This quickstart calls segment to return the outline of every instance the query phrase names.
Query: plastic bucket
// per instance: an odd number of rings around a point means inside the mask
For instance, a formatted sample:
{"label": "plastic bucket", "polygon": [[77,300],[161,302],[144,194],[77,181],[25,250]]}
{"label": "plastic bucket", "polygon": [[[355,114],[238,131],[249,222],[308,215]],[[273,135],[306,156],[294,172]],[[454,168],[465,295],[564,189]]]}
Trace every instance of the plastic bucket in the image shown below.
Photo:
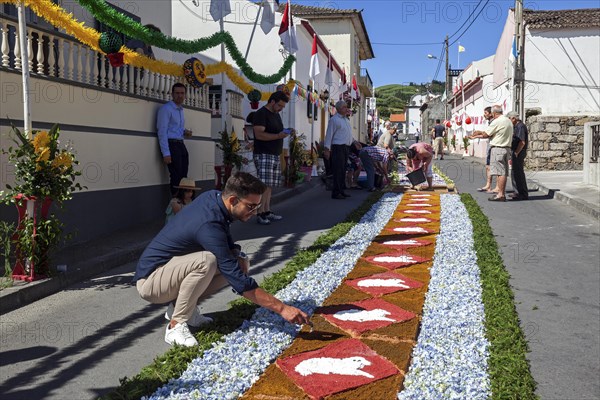
{"label": "plastic bucket", "polygon": [[418,169],[413,171],[407,174],[406,176],[409,180],[413,186],[415,186],[422,183],[426,181],[426,177],[422,169],[420,168]]}

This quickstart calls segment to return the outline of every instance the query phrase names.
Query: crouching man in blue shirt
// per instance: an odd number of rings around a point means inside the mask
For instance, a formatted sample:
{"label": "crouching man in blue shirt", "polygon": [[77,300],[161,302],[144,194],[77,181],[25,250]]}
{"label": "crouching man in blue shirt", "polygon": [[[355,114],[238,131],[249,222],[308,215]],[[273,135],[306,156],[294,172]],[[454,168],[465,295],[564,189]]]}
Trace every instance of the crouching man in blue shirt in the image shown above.
{"label": "crouching man in blue shirt", "polygon": [[209,286],[218,270],[235,292],[255,303],[279,314],[288,322],[298,324],[308,323],[308,316],[299,309],[285,304],[259,287],[254,279],[248,276],[248,260],[239,245],[234,244],[229,227],[234,220],[247,221],[258,211],[266,185],[248,173],[240,172],[229,178],[222,193],[216,190],[205,192],[184,208],[164,227],[145,249],[137,265],[134,280],[141,297],[151,303],[170,303],[165,316],[169,321],[165,334],[165,341],[170,344],[189,346],[197,345],[197,341],[190,332],[188,326],[198,326],[212,320],[200,314],[197,304],[201,296]]}

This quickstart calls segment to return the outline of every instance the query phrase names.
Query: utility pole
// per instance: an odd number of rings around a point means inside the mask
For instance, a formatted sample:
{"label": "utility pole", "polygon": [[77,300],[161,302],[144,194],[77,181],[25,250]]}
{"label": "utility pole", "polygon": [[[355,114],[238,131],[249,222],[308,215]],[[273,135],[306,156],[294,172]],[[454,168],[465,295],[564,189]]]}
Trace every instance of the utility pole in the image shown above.
{"label": "utility pole", "polygon": [[450,97],[451,84],[449,75],[449,46],[448,42],[449,40],[448,35],[446,35],[445,42],[445,63],[446,79],[445,83],[446,89],[445,87],[446,93],[446,100],[444,106],[444,115],[445,115],[444,119],[448,121],[448,106],[447,102]]}
{"label": "utility pole", "polygon": [[513,79],[513,110],[520,114],[521,120],[525,120],[524,109],[525,109],[524,98],[524,34],[523,9],[523,0],[515,0],[515,12],[514,16],[515,24],[515,42],[517,53],[515,56]]}

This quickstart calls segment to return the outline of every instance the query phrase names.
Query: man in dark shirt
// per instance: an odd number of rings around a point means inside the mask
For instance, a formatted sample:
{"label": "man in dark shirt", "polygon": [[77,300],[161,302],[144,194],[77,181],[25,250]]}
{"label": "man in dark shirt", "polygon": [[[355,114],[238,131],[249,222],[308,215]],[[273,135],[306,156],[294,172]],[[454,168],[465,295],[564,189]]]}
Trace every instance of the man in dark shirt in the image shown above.
{"label": "man in dark shirt", "polygon": [[283,139],[290,134],[293,130],[284,132],[284,126],[279,112],[283,110],[290,99],[284,92],[276,91],[270,97],[267,104],[254,113],[253,119],[254,141],[254,162],[256,166],[258,177],[267,187],[262,199],[261,210],[257,217],[258,224],[268,225],[273,220],[282,220],[281,216],[273,213],[270,208],[270,204],[272,192],[272,188],[280,186],[281,182],[281,171],[280,158],[283,147]]}
{"label": "man in dark shirt", "polygon": [[519,113],[512,111],[507,114],[507,116],[512,122],[514,127],[512,145],[511,144],[512,154],[511,158],[512,166],[512,173],[511,175],[513,188],[515,192],[512,196],[512,200],[528,200],[528,190],[524,168],[524,161],[526,156],[528,144],[528,131],[526,126],[519,118]]}
{"label": "man in dark shirt", "polygon": [[[440,119],[436,119],[436,124],[432,130],[432,134],[434,138],[434,145],[433,145],[435,152],[435,158],[443,160],[444,156],[443,150],[445,133],[445,127],[441,125]],[[437,156],[441,153],[441,158]]]}
{"label": "man in dark shirt", "polygon": [[145,249],[137,265],[134,280],[138,291],[143,299],[153,303],[176,302],[168,307],[165,317],[170,320],[165,333],[165,341],[170,344],[189,346],[197,345],[197,341],[190,333],[188,325],[197,326],[210,321],[199,313],[197,303],[201,296],[209,287],[217,270],[235,292],[255,303],[279,314],[288,322],[300,324],[309,322],[307,315],[297,308],[286,305],[260,288],[254,279],[248,276],[249,263],[240,246],[233,242],[229,227],[233,220],[248,221],[260,206],[262,195],[266,188],[262,182],[248,173],[239,172],[228,179],[223,192],[212,190],[204,193],[183,209],[164,227]]}

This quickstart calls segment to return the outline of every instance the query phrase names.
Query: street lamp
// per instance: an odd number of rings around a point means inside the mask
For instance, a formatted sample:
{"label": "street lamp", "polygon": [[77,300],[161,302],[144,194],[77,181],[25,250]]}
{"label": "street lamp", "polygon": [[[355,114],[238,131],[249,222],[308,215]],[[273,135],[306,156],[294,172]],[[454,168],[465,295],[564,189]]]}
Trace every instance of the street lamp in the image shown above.
{"label": "street lamp", "polygon": [[429,54],[428,53],[427,58],[432,59],[437,59],[439,58],[431,54]]}

